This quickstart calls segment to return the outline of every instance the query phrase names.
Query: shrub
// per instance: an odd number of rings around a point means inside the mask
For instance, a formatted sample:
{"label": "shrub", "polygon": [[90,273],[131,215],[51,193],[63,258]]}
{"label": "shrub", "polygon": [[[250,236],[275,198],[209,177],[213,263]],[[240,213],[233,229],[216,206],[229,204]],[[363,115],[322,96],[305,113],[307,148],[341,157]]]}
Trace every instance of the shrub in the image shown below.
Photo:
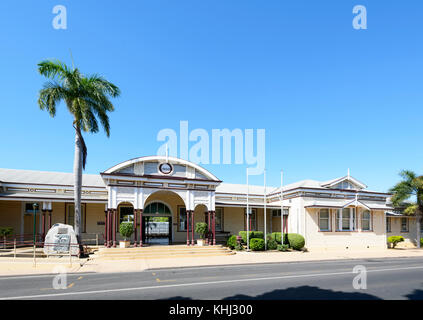
{"label": "shrub", "polygon": [[122,222],[120,225],[119,230],[120,233],[125,239],[126,242],[127,238],[131,237],[132,234],[134,230],[132,222]]}
{"label": "shrub", "polygon": [[281,245],[277,245],[277,250],[280,251],[284,251],[282,252],[288,251],[289,247],[289,245],[285,244],[279,244]]}
{"label": "shrub", "polygon": [[230,249],[234,249],[236,247],[237,243],[237,236],[235,235],[233,235],[229,237],[227,241],[227,245]]}
{"label": "shrub", "polygon": [[295,250],[300,250],[304,247],[305,243],[305,240],[303,236],[299,234],[293,233],[289,233],[291,234],[287,234],[287,243],[289,243],[289,246]]}
{"label": "shrub", "polygon": [[[274,240],[278,243],[281,244],[281,233],[279,232],[274,232],[272,233],[267,235],[269,240],[269,238]],[[288,244],[288,241],[287,234],[284,234],[284,241],[285,239],[284,243],[287,244]]]}
{"label": "shrub", "polygon": [[239,251],[243,251],[244,249],[243,245],[241,244],[239,244],[237,243],[234,248],[235,248],[235,250]]}
{"label": "shrub", "polygon": [[205,236],[208,231],[208,227],[207,223],[203,222],[198,222],[197,224],[196,222],[195,232],[200,235],[202,239],[205,239]]}
{"label": "shrub", "polygon": [[[254,238],[263,239],[264,241],[264,236],[263,232],[259,231],[249,231],[249,238],[250,240]],[[247,242],[247,231],[240,231],[238,235],[242,237],[242,243],[246,244]]]}
{"label": "shrub", "polygon": [[265,248],[265,244],[264,239],[252,238],[250,241],[250,249],[254,251],[263,251]]}
{"label": "shrub", "polygon": [[11,227],[0,227],[0,236],[7,236],[12,234],[13,232],[13,228]]}
{"label": "shrub", "polygon": [[403,242],[404,240],[405,239],[401,236],[390,236],[390,238],[389,236],[387,240],[389,244],[390,243],[391,243],[393,248],[395,248],[395,247],[399,242]]}
{"label": "shrub", "polygon": [[269,239],[267,242],[267,249],[270,250],[276,250],[278,245],[276,241],[273,239]]}
{"label": "shrub", "polygon": [[422,248],[423,246],[423,238],[420,238],[420,244]]}

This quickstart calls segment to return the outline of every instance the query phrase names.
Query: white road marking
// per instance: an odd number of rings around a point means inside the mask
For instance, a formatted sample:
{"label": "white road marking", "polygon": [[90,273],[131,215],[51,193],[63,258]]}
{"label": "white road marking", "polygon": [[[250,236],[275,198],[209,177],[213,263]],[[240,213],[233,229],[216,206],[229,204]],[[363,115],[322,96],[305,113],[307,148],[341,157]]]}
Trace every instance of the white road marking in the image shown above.
{"label": "white road marking", "polygon": [[[342,275],[353,274],[353,271],[347,272],[327,273],[295,275],[272,277],[267,277],[248,279],[225,280],[219,281],[200,282],[179,284],[167,285],[152,286],[129,288],[98,290],[91,291],[71,292],[52,294],[34,295],[22,296],[8,297],[0,298],[0,300],[13,300],[22,299],[41,298],[54,297],[75,295],[94,294],[105,293],[120,292],[153,289],[171,288],[178,287],[201,286],[208,285],[229,283],[246,282],[258,281],[275,280],[281,279],[309,277]],[[374,272],[378,272],[395,271],[406,270],[423,269],[423,266],[416,266],[414,267],[394,268],[382,269],[378,269],[368,270],[367,273]]]}

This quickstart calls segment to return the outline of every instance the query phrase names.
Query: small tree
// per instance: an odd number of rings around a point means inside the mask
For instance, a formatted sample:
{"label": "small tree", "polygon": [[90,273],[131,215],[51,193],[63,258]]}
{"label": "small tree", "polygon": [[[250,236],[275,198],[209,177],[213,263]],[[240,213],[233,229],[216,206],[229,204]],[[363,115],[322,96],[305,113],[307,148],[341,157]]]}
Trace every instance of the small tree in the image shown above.
{"label": "small tree", "polygon": [[404,242],[404,238],[401,236],[391,236],[387,238],[389,244],[390,243],[391,243],[393,248],[395,248],[398,243],[400,242]]}
{"label": "small tree", "polygon": [[395,208],[402,211],[406,215],[415,215],[416,219],[416,223],[417,247],[420,248],[420,229],[421,219],[423,212],[423,176],[419,176],[415,173],[408,170],[403,170],[400,174],[403,180],[399,182],[393,187],[389,190],[394,194],[391,199],[393,204]]}
{"label": "small tree", "polygon": [[126,242],[127,240],[127,238],[131,237],[132,234],[134,230],[133,223],[131,222],[124,222],[120,224],[119,231],[122,236],[122,238],[123,236]]}
{"label": "small tree", "polygon": [[195,232],[200,235],[201,239],[205,239],[208,229],[208,227],[207,223],[201,222],[197,223],[196,222]]}

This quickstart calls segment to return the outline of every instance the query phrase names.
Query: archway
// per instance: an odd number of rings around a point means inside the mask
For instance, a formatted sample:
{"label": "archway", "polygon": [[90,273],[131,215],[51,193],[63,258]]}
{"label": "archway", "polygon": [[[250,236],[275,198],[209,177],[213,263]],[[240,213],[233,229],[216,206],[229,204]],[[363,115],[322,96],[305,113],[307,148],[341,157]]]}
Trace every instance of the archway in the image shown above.
{"label": "archway", "polygon": [[186,208],[184,199],[175,192],[168,190],[156,190],[148,196],[144,203],[143,207],[142,220],[143,224],[142,231],[142,235],[143,243],[154,244],[168,244],[184,242],[186,231],[185,225],[186,215]]}
{"label": "archway", "polygon": [[142,222],[143,236],[142,240],[144,244],[172,244],[172,212],[169,206],[163,202],[158,200],[151,202],[144,208]]}

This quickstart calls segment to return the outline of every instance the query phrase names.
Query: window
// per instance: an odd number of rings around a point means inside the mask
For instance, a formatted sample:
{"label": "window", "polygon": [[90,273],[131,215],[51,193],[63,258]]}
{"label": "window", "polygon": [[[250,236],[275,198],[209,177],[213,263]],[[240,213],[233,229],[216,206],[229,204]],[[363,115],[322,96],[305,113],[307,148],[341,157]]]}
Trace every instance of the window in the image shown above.
{"label": "window", "polygon": [[178,228],[179,230],[177,231],[186,231],[187,229],[187,219],[186,208],[181,206],[179,207],[178,208],[178,220],[179,218]]}
{"label": "window", "polygon": [[119,218],[120,216],[119,224],[123,222],[134,222],[134,210],[132,206],[120,206],[119,209]]}
{"label": "window", "polygon": [[372,230],[371,221],[371,214],[369,210],[364,210],[361,217],[361,229],[364,231],[368,231]]}
{"label": "window", "polygon": [[[256,209],[254,208],[249,208],[250,212],[249,217],[249,230],[252,231],[256,231],[257,227],[256,222],[257,224],[256,217]],[[246,216],[246,210],[245,208],[244,216]],[[247,227],[245,224],[245,229],[246,231]],[[243,220],[246,221],[247,219]]]}
{"label": "window", "polygon": [[[272,217],[280,217],[281,215],[281,209],[272,209]],[[284,208],[284,216],[287,216],[289,214],[289,210],[288,208]]]}
{"label": "window", "polygon": [[391,232],[391,219],[392,218],[388,217],[386,219],[386,232]]}
{"label": "window", "polygon": [[406,218],[401,218],[401,232],[406,232],[410,231],[408,229],[408,219]]}
{"label": "window", "polygon": [[330,231],[330,216],[329,209],[320,209],[319,214],[319,227],[320,231]]}
{"label": "window", "polygon": [[171,214],[171,212],[168,206],[163,203],[159,202],[153,202],[146,206],[143,212],[145,214]]}
{"label": "window", "polygon": [[[34,212],[33,204],[35,203],[25,203],[25,213],[29,213],[29,214]],[[40,205],[42,204],[38,203],[38,208],[36,209],[36,213],[38,213],[40,209]]]}
{"label": "window", "polygon": [[216,208],[215,213],[215,230],[218,231],[223,231],[223,208]]}
{"label": "window", "polygon": [[337,231],[354,231],[355,229],[355,208],[345,208],[341,209],[338,209],[336,217],[336,223]]}

